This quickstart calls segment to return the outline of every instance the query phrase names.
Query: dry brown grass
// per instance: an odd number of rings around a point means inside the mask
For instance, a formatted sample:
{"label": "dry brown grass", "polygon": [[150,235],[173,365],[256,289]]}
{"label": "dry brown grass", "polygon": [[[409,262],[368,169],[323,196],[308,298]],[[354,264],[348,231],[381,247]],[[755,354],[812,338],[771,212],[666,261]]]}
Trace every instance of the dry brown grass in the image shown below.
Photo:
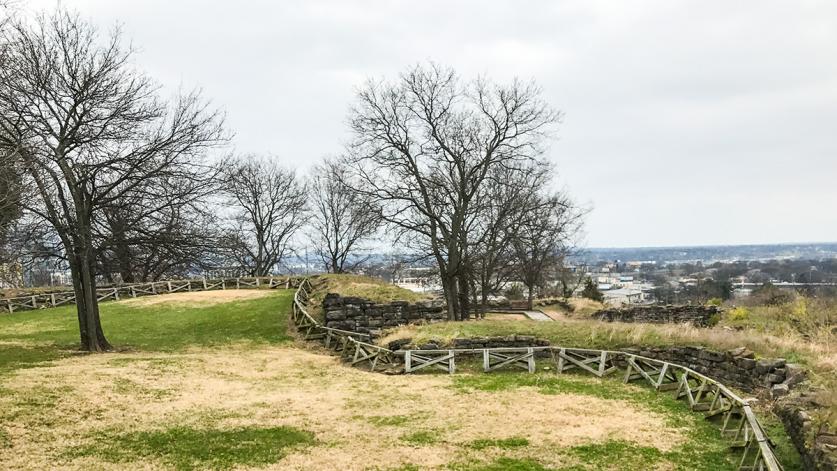
{"label": "dry brown grass", "polygon": [[412,338],[418,341],[436,339],[448,344],[455,338],[474,334],[487,335],[531,334],[553,339],[566,347],[613,348],[635,345],[704,345],[723,350],[745,346],[765,356],[776,356],[786,352],[796,352],[801,358],[821,371],[837,371],[837,345],[830,341],[816,342],[788,332],[784,336],[749,330],[736,330],[722,327],[710,328],[698,328],[687,324],[677,325],[608,322],[574,319],[566,319],[556,322],[533,322],[529,323],[511,322],[500,319],[488,319],[480,322],[452,323],[441,323],[418,326],[404,326],[388,331],[386,336],[381,339],[382,344],[401,338]]}
{"label": "dry brown grass", "polygon": [[164,304],[175,304],[184,307],[203,307],[235,301],[253,299],[267,296],[273,293],[268,290],[251,290],[220,290],[196,292],[184,292],[151,296],[147,296],[119,301],[125,305],[142,307],[145,306],[152,306]]}
{"label": "dry brown grass", "polygon": [[[338,365],[337,359],[291,348],[263,347],[253,350],[234,348],[223,350],[198,350],[175,354],[105,354],[64,359],[49,366],[20,370],[4,380],[0,408],[12,447],[0,449],[0,460],[6,469],[125,469],[125,463],[111,464],[92,457],[74,458],[61,456],[67,450],[91,442],[90,433],[109,430],[148,430],[177,425],[224,427],[287,425],[314,432],[318,445],[291,453],[272,469],[364,469],[373,464],[383,469],[411,463],[424,469],[442,467],[454,460],[471,458],[468,453],[477,453],[480,459],[490,458],[496,450],[470,451],[464,444],[474,439],[524,437],[531,443],[522,453],[547,465],[559,465],[555,448],[617,439],[666,451],[684,441],[684,431],[667,426],[665,417],[633,403],[570,394],[544,395],[533,389],[493,392],[474,391],[465,397],[450,386],[453,380],[447,376],[387,376],[364,372]],[[418,447],[401,440],[402,435],[418,430],[431,432],[437,439],[434,443]],[[408,424],[381,425],[378,417],[408,417]],[[130,464],[131,469],[157,469],[163,465],[152,461]],[[44,401],[43,397],[52,398],[35,408],[32,401]]]}
{"label": "dry brown grass", "polygon": [[573,307],[573,311],[571,314],[575,316],[586,317],[597,311],[605,308],[605,304],[586,298],[570,298],[568,303]]}

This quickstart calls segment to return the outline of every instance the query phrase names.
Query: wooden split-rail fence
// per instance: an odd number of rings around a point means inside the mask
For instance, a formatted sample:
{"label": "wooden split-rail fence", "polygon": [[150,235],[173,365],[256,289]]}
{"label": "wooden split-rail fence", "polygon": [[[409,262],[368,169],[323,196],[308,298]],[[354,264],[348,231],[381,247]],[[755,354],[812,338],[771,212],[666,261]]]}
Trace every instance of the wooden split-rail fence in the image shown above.
{"label": "wooden split-rail fence", "polygon": [[[232,289],[273,288],[296,288],[303,278],[297,277],[285,277],[272,276],[268,277],[246,277],[210,279],[169,280],[116,286],[97,289],[97,297],[99,301],[116,300],[168,293]],[[69,304],[75,304],[75,294],[72,290],[65,292],[49,292],[9,298],[0,298],[0,313],[7,313],[53,307]]]}
{"label": "wooden split-rail fence", "polygon": [[451,374],[456,373],[456,360],[482,358],[482,370],[487,373],[503,369],[515,369],[535,373],[540,365],[558,373],[579,372],[602,378],[611,375],[621,374],[625,383],[638,381],[649,385],[658,391],[668,391],[687,403],[692,411],[702,413],[708,419],[719,418],[721,433],[730,439],[734,449],[740,450],[739,470],[782,471],[782,467],[774,454],[774,447],[754,413],[749,400],[742,398],[722,384],[685,366],[624,352],[551,346],[502,348],[418,350],[403,350],[393,351],[373,344],[369,334],[335,329],[323,326],[308,313],[312,288],[308,279],[303,279],[294,295],[292,319],[305,340],[318,340],[353,366],[365,367],[372,371],[398,370],[409,374],[421,371],[438,370]]}

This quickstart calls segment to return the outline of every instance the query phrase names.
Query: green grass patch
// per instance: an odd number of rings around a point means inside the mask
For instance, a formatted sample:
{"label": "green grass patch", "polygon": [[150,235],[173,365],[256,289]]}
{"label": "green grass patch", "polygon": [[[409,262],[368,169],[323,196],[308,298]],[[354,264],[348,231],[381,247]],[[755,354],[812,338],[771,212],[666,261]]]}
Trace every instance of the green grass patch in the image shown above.
{"label": "green grass patch", "polygon": [[228,430],[200,429],[185,427],[176,427],[164,430],[135,432],[114,435],[106,434],[96,437],[96,443],[71,452],[70,457],[94,456],[115,463],[126,463],[151,458],[167,464],[178,470],[207,469],[227,469],[239,466],[262,466],[279,462],[290,450],[316,443],[313,434],[290,427],[256,428],[240,428]]}
{"label": "green grass patch", "polygon": [[489,463],[481,463],[455,464],[448,467],[455,471],[554,471],[554,469],[545,467],[536,460],[524,458],[523,459],[507,457],[500,457]]}
{"label": "green grass patch", "polygon": [[[578,460],[579,464],[559,468],[563,471],[580,471],[610,469],[641,470],[650,468],[664,459],[664,453],[655,448],[639,446],[623,441],[608,441],[603,443],[583,445],[570,448],[566,454]],[[725,469],[708,466],[702,469]]]}
{"label": "green grass patch", "polygon": [[[13,344],[0,345],[0,377],[3,373],[25,368],[36,367],[62,357],[70,354],[72,352],[62,350],[54,346],[35,346],[31,347],[27,345]],[[0,336],[3,334],[0,329]]]}
{"label": "green grass patch", "polygon": [[[292,300],[292,290],[278,290],[265,297],[203,306],[192,306],[176,303],[163,303],[144,306],[125,302],[107,302],[100,305],[103,329],[108,339],[116,348],[156,352],[178,351],[193,347],[214,347],[240,342],[260,344],[276,344],[291,341],[287,330],[287,318]],[[75,306],[63,306],[58,308],[22,312],[0,317],[0,375],[22,368],[35,366],[76,353],[78,348],[78,327]]]}
{"label": "green grass patch", "polygon": [[440,435],[438,432],[429,430],[421,430],[401,436],[400,440],[415,446],[433,445],[441,441]]}
{"label": "green grass patch", "polygon": [[[384,471],[420,471],[421,467],[420,469],[417,465],[411,463],[407,463],[397,467],[385,468]],[[374,470],[378,470],[382,468],[370,468]]]}
{"label": "green grass patch", "polygon": [[1,426],[0,427],[0,449],[9,448],[12,446],[11,439],[9,436],[8,432]]}
{"label": "green grass patch", "polygon": [[775,444],[774,452],[785,471],[800,471],[804,469],[801,457],[789,437],[779,419],[771,414],[763,413],[759,413],[759,419],[767,435]]}
{"label": "green grass patch", "polygon": [[521,437],[511,437],[503,439],[478,439],[471,442],[468,446],[477,450],[482,450],[488,448],[492,448],[509,449],[525,447],[529,445],[529,441],[525,438]]}

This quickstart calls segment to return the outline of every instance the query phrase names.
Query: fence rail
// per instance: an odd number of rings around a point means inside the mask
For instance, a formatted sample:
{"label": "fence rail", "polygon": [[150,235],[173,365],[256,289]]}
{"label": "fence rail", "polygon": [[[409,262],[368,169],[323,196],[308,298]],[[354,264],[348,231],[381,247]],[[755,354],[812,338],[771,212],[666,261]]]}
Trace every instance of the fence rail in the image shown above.
{"label": "fence rail", "polygon": [[721,416],[721,433],[732,442],[731,447],[741,451],[738,470],[756,470],[779,471],[783,470],[773,451],[774,444],[770,441],[753,411],[749,400],[743,399],[722,384],[685,366],[619,351],[558,347],[554,346],[469,349],[409,350],[394,351],[372,344],[369,334],[333,329],[323,326],[309,314],[308,307],[312,288],[308,279],[303,279],[294,295],[293,310],[293,321],[306,340],[319,340],[328,348],[333,350],[353,366],[366,366],[372,371],[403,366],[403,371],[409,374],[424,370],[440,370],[452,374],[456,372],[456,360],[465,357],[482,357],[483,372],[488,373],[502,369],[518,369],[533,373],[537,370],[537,362],[545,363],[558,374],[573,371],[591,374],[600,378],[621,372],[625,383],[637,381],[646,383],[658,391],[673,391],[677,399],[685,400],[692,411],[703,413],[707,419]]}
{"label": "fence rail", "polygon": [[[307,278],[270,276],[272,277],[246,277],[211,279],[168,280],[116,286],[97,289],[97,297],[98,301],[114,300],[169,293],[234,289],[271,288],[295,288],[303,280],[307,281]],[[5,298],[0,298],[0,312],[12,313],[22,311],[53,307],[75,303],[75,292],[70,291],[33,294],[24,296]]]}

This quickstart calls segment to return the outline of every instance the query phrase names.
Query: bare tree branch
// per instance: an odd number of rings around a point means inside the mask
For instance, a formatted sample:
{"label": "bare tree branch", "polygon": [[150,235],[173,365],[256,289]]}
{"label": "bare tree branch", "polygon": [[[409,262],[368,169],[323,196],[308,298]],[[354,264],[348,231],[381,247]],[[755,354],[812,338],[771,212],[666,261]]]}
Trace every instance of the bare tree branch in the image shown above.
{"label": "bare tree branch", "polygon": [[367,260],[361,254],[363,249],[361,245],[375,235],[381,223],[380,216],[380,209],[375,201],[366,194],[354,191],[349,180],[349,172],[343,162],[328,160],[314,170],[309,187],[311,195],[311,233],[310,238],[317,254],[322,260],[327,272],[340,273],[352,270]]}
{"label": "bare tree branch", "polygon": [[250,155],[239,158],[229,164],[224,174],[225,188],[233,214],[233,227],[227,238],[227,246],[232,257],[253,276],[265,276],[276,270],[285,256],[291,252],[291,241],[304,218],[307,201],[306,185],[297,178],[293,171],[281,168],[273,162]]}

